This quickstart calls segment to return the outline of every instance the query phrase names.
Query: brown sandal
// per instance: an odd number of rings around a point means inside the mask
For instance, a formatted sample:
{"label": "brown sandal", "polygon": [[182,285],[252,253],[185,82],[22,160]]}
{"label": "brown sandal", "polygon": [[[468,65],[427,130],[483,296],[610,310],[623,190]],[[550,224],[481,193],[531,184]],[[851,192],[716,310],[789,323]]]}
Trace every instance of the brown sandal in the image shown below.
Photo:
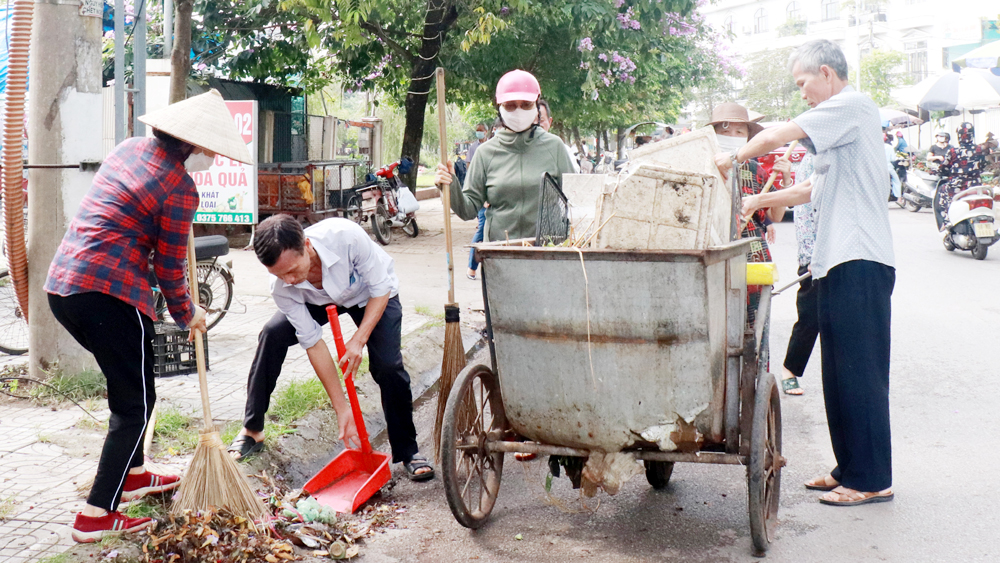
{"label": "brown sandal", "polygon": [[887,502],[893,500],[894,495],[891,489],[887,489],[879,492],[862,492],[842,487],[838,487],[819,498],[819,502],[825,504],[833,506],[856,506],[871,503]]}
{"label": "brown sandal", "polygon": [[805,488],[810,490],[827,491],[831,491],[841,485],[829,474],[823,476],[804,483]]}

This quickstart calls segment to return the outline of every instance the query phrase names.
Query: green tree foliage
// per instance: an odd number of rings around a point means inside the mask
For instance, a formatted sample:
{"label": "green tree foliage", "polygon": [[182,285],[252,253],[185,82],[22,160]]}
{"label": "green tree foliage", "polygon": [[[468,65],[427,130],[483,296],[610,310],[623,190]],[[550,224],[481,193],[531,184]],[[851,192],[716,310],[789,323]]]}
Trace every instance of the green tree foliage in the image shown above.
{"label": "green tree foliage", "polygon": [[798,89],[787,66],[793,48],[762,51],[747,58],[747,73],[744,81],[743,96],[747,101],[747,107],[764,114],[767,121],[778,121],[790,119],[809,109],[806,103],[802,100]]}
{"label": "green tree foliage", "polygon": [[904,74],[896,71],[906,61],[904,53],[894,51],[874,50],[861,60],[861,90],[870,95],[877,105],[884,106],[891,103],[890,93],[892,89],[907,84]]}

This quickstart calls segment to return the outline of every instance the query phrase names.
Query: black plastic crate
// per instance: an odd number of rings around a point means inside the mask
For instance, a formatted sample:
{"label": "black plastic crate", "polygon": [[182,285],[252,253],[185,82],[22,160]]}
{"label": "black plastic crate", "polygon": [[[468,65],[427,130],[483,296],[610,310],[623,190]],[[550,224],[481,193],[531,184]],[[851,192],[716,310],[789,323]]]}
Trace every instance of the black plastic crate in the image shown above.
{"label": "black plastic crate", "polygon": [[[154,352],[154,376],[159,377],[165,377],[197,373],[195,343],[186,341],[190,331],[180,329],[177,325],[170,323],[154,322],[155,334],[153,346]],[[208,369],[208,347],[207,334],[202,334],[205,356],[205,368]]]}

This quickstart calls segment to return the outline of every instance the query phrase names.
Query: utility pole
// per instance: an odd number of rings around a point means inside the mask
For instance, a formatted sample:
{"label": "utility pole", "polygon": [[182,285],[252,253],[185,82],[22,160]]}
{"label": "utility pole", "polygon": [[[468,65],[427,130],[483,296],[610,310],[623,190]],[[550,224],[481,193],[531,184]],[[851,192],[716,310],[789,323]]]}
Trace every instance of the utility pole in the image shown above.
{"label": "utility pole", "polygon": [[[80,16],[80,3],[58,2],[37,2],[35,11],[30,52],[28,121],[29,127],[28,164],[75,164],[102,159],[102,115],[101,48],[102,22],[100,17]],[[29,320],[30,372],[33,378],[57,364],[69,374],[96,367],[93,358],[53,318],[43,287],[49,266],[69,224],[94,178],[94,169],[85,172],[78,169],[31,169],[29,180]]]}

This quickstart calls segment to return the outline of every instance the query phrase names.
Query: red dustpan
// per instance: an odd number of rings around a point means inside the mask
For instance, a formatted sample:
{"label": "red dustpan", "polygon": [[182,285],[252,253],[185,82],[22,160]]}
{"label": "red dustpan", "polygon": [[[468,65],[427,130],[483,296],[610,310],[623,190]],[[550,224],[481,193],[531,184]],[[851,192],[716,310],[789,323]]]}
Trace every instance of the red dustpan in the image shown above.
{"label": "red dustpan", "polygon": [[[304,485],[304,490],[312,495],[319,504],[329,506],[337,512],[352,513],[391,480],[390,455],[372,450],[357,396],[352,375],[346,375],[344,379],[361,445],[361,451],[347,448],[338,455]],[[327,309],[339,358],[345,357],[345,347],[336,306],[331,304]]]}

